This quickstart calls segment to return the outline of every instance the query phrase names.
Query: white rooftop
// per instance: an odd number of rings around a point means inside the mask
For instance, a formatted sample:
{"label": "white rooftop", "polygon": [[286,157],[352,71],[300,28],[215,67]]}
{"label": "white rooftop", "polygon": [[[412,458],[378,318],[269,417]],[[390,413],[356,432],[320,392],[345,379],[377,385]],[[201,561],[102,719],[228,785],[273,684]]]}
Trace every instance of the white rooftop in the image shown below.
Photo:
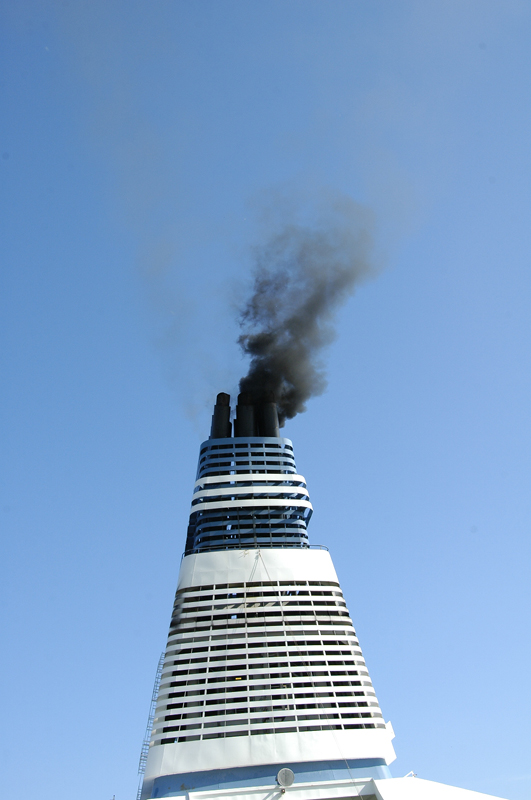
{"label": "white rooftop", "polygon": [[371,779],[358,779],[299,784],[295,783],[284,790],[278,784],[255,787],[243,787],[239,789],[231,789],[187,792],[187,800],[354,800],[354,798],[365,798],[365,800],[505,800],[498,797],[413,777],[403,777],[379,780]]}

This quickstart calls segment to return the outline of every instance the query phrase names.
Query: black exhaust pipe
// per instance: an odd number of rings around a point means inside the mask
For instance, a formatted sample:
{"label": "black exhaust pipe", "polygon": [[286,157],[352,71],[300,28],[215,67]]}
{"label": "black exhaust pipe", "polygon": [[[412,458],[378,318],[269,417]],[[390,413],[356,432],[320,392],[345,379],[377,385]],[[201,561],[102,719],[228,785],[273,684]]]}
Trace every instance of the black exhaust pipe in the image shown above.
{"label": "black exhaust pipe", "polygon": [[255,408],[251,396],[245,392],[238,395],[238,402],[236,410],[235,427],[235,437],[252,437],[257,435],[255,412]]}
{"label": "black exhaust pipe", "polygon": [[261,402],[257,406],[258,435],[265,437],[280,437],[279,423],[277,406],[272,392],[268,392],[261,398]]}
{"label": "black exhaust pipe", "polygon": [[210,438],[214,439],[221,438],[231,438],[230,405],[230,395],[226,393],[219,393],[214,408],[214,412],[212,417],[212,421]]}
{"label": "black exhaust pipe", "polygon": [[[280,438],[280,433],[277,406],[272,392],[266,392],[257,402],[249,393],[239,393],[234,422],[234,437],[269,437]],[[230,395],[219,392],[213,412],[210,439],[230,438],[232,429],[230,418]]]}

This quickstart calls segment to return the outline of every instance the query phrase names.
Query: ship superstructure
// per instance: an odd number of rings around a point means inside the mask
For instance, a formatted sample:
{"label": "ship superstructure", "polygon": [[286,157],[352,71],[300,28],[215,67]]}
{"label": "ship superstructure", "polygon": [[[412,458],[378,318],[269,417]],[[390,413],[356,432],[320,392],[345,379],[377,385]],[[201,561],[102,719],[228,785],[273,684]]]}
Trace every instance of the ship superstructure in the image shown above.
{"label": "ship superstructure", "polygon": [[286,793],[294,800],[449,800],[493,800],[497,798],[408,776],[392,779],[388,766],[394,759],[392,726],[384,720],[330,556],[325,546],[309,544],[307,528],[313,510],[304,477],[298,473],[291,441],[280,436],[276,406],[267,396],[258,403],[240,394],[233,425],[230,418],[230,397],[222,392],[216,401],[210,438],[201,445],[189,523],[166,650],[158,672],[153,702],[160,682],[150,739],[145,742],[140,761],[145,776],[138,796],[143,799],[180,797],[189,800],[278,800]]}
{"label": "ship superstructure", "polygon": [[274,402],[255,403],[240,394],[233,434],[228,395],[219,394],[214,411],[211,436],[201,447],[185,551],[180,571],[141,798],[182,796],[190,792],[275,784],[280,767],[292,769],[297,784],[360,777],[388,778],[388,765],[393,759],[392,730],[384,721],[330,555],[325,547],[309,545],[307,529],[312,509],[304,477],[297,472],[291,440],[280,437]]}

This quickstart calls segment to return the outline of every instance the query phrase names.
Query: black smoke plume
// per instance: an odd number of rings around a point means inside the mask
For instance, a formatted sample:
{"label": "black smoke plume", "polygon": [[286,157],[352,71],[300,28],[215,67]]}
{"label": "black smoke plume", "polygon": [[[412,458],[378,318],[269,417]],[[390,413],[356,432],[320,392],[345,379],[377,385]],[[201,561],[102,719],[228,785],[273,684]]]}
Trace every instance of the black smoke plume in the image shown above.
{"label": "black smoke plume", "polygon": [[287,224],[271,236],[266,243],[256,249],[253,293],[240,314],[240,325],[243,331],[238,340],[243,352],[251,357],[248,374],[240,380],[240,391],[250,394],[255,402],[273,395],[278,405],[280,424],[306,410],[305,402],[312,396],[321,394],[327,387],[321,355],[323,350],[335,337],[334,318],[337,311],[353,293],[358,283],[373,271],[369,258],[371,247],[370,221],[367,211],[349,198],[343,198],[326,214],[326,219],[313,225]]}

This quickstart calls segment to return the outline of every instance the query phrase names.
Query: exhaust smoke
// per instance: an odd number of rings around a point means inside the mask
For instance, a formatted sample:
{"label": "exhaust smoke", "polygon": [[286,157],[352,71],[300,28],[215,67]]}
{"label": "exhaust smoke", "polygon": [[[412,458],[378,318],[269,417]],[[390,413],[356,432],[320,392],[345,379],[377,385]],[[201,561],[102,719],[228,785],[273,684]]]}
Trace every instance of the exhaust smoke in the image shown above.
{"label": "exhaust smoke", "polygon": [[258,404],[272,395],[277,404],[280,424],[306,410],[306,402],[310,397],[321,394],[326,388],[325,372],[321,357],[323,349],[335,339],[334,318],[337,311],[353,293],[360,282],[374,272],[370,259],[372,243],[370,215],[364,207],[345,197],[336,201],[324,217],[314,225],[287,224],[272,235],[266,243],[256,249],[253,292],[240,313],[241,336],[237,340],[244,353],[250,356],[249,372],[240,380],[240,390]]}

